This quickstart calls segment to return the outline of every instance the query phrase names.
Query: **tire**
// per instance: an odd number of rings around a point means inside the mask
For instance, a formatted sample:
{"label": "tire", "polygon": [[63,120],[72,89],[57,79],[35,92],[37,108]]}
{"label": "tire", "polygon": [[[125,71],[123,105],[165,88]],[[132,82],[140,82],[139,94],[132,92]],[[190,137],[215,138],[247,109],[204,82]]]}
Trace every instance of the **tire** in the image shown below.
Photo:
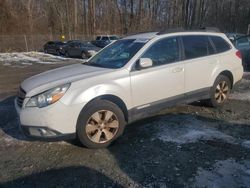
{"label": "tire", "polygon": [[60,56],[60,51],[58,50],[56,50],[56,55],[59,56]]}
{"label": "tire", "polygon": [[87,59],[88,58],[86,54],[84,53],[86,52],[82,52],[81,55],[82,60],[83,59]]}
{"label": "tire", "polygon": [[78,140],[84,145],[89,148],[103,148],[108,146],[123,133],[125,126],[125,120],[124,115],[121,109],[115,104],[109,101],[105,100],[96,100],[90,104],[85,107],[81,112],[78,118],[76,130]]}
{"label": "tire", "polygon": [[219,75],[215,81],[213,87],[211,88],[210,95],[211,98],[210,99],[209,104],[214,107],[220,107],[224,105],[227,101],[230,93],[232,84],[230,80],[227,76],[221,75]]}

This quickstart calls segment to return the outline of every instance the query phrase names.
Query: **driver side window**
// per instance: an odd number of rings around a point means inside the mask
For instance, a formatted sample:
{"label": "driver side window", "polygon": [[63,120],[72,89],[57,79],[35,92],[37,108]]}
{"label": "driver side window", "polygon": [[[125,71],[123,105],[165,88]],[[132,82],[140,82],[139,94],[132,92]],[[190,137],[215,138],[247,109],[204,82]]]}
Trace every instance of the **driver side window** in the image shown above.
{"label": "driver side window", "polygon": [[179,46],[178,41],[176,37],[173,37],[169,38],[163,39],[155,43],[145,52],[141,58],[150,58],[153,62],[153,66],[158,66],[172,63],[176,62],[180,60]]}

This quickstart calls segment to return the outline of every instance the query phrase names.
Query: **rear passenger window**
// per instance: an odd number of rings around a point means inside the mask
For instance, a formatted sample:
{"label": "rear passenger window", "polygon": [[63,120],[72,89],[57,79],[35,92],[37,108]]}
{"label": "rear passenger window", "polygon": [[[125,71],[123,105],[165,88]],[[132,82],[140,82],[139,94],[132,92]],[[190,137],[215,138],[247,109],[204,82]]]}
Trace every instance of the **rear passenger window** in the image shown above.
{"label": "rear passenger window", "polygon": [[205,56],[210,55],[215,53],[213,48],[209,40],[208,36],[183,36],[182,38],[183,42],[185,55],[185,59],[191,59]]}
{"label": "rear passenger window", "polygon": [[230,45],[222,38],[217,36],[210,36],[211,39],[214,44],[214,45],[216,49],[217,53],[221,53],[227,51],[231,49]]}

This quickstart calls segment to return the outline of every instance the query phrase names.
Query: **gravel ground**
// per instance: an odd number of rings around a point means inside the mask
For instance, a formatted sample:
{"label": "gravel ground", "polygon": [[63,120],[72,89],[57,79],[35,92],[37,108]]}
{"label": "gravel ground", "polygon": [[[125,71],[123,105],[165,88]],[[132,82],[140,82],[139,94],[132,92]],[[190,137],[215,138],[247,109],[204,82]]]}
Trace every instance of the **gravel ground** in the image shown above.
{"label": "gravel ground", "polygon": [[75,140],[64,142],[41,142],[28,140],[19,133],[18,126],[18,120],[13,103],[17,87],[23,79],[43,71],[70,64],[82,62],[79,60],[67,59],[33,52],[31,53],[0,54],[0,187],[125,187],[224,187],[228,188],[235,187],[250,187],[250,73],[245,73],[244,78],[231,96],[231,100],[221,109],[207,108],[202,102],[170,108],[153,117],[128,125],[123,136],[107,149],[91,150],[83,147]]}

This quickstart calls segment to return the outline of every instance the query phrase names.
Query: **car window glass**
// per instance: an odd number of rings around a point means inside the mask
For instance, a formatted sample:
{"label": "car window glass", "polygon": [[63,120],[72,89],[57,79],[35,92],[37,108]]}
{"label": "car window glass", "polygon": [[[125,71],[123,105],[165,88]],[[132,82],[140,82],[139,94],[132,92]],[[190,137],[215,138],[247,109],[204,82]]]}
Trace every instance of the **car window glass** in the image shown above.
{"label": "car window glass", "polygon": [[157,66],[175,62],[179,60],[179,47],[177,38],[173,37],[175,38],[167,38],[159,41],[154,44],[143,54],[142,58],[150,58],[153,62],[153,66]]}
{"label": "car window glass", "polygon": [[118,37],[114,36],[110,36],[110,40],[118,40]]}
{"label": "car window glass", "polygon": [[201,57],[209,55],[214,54],[214,50],[210,42],[208,37],[206,36],[183,36],[182,38],[183,42],[185,55],[185,59],[189,59]]}
{"label": "car window glass", "polygon": [[85,64],[89,65],[102,67],[109,68],[119,68],[125,65],[141,48],[145,45],[147,41],[139,41],[139,42],[134,39],[126,39],[122,40],[119,40],[115,42],[103,50],[92,58],[86,63]]}
{"label": "car window glass", "polygon": [[101,38],[101,36],[97,36],[96,39],[96,40],[100,40]]}
{"label": "car window glass", "polygon": [[109,40],[109,38],[107,37],[102,37],[102,40]]}
{"label": "car window glass", "polygon": [[227,51],[231,48],[229,44],[221,37],[215,36],[210,36],[211,39],[214,44],[214,45],[216,49],[217,53],[221,53]]}
{"label": "car window glass", "polygon": [[236,40],[236,45],[239,46],[248,46],[249,45],[249,41],[247,37],[243,37],[245,38],[240,38]]}

